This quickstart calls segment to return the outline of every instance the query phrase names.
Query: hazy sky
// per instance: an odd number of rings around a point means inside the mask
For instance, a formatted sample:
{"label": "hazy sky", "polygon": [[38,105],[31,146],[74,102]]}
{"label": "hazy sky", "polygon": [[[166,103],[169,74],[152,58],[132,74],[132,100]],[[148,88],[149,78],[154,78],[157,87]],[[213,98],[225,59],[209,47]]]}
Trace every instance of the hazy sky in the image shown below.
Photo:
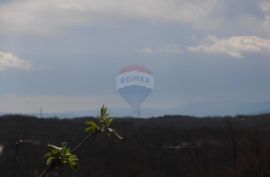
{"label": "hazy sky", "polygon": [[270,0],[119,0],[0,0],[0,112],[26,113],[31,112],[39,112],[41,105],[45,112],[60,112],[98,109],[103,103],[112,109],[128,108],[127,103],[121,98],[116,89],[115,78],[119,70],[127,65],[134,64],[142,65],[150,69],[155,77],[155,89],[143,105],[144,109],[148,110],[147,115],[168,114],[213,115],[252,113],[257,111],[255,107],[268,103],[270,108]]}

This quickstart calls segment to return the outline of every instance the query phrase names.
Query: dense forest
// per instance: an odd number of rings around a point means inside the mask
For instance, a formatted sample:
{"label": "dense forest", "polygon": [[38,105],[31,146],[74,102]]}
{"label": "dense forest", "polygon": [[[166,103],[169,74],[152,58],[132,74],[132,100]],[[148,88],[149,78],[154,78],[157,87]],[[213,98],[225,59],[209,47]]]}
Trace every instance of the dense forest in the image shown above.
{"label": "dense forest", "polygon": [[[52,171],[46,176],[57,177],[149,177],[270,177],[270,113],[265,115],[249,116],[223,117],[212,117],[200,118],[185,116],[166,116],[146,119],[124,118],[116,118],[112,126],[120,132],[124,139],[120,140],[114,137],[108,137],[100,135],[93,137],[77,154],[80,160],[80,170],[76,173],[67,168],[60,168]],[[65,119],[47,118],[40,119],[36,117],[17,115],[0,116],[0,177],[12,177],[13,160],[16,142],[20,140],[27,140],[25,144],[21,144],[18,151],[16,177],[37,177],[44,168],[45,164],[44,155],[48,151],[47,143],[58,145],[62,142],[68,142],[70,147],[75,145],[86,136],[84,130],[86,126],[84,123],[88,118]]]}

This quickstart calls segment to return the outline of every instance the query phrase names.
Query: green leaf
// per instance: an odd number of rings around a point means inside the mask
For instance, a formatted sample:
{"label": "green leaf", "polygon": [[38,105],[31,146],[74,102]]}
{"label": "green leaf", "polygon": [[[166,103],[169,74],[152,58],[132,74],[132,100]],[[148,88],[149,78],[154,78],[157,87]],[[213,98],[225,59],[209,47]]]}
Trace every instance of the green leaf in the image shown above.
{"label": "green leaf", "polygon": [[94,121],[86,121],[85,123],[89,126],[84,130],[87,132],[92,133],[96,133],[98,131],[99,127]]}
{"label": "green leaf", "polygon": [[89,126],[85,129],[85,131],[90,133],[94,133],[98,132],[107,134],[109,137],[112,133],[118,137],[119,139],[123,139],[123,137],[113,129],[111,128],[110,127],[113,121],[113,119],[109,117],[108,109],[103,105],[100,110],[100,116],[97,117],[97,123],[96,123],[93,121],[88,121],[85,123]]}
{"label": "green leaf", "polygon": [[88,125],[92,127],[97,127],[97,124],[93,121],[86,121],[85,123]]}
{"label": "green leaf", "polygon": [[47,165],[51,165],[52,162],[55,158],[51,156],[52,157],[48,157],[46,163]]}
{"label": "green leaf", "polygon": [[68,158],[68,166],[74,170],[75,171],[77,171],[79,167],[79,165],[78,161],[79,161],[76,155],[71,154]]}
{"label": "green leaf", "polygon": [[76,155],[72,154],[69,148],[65,147],[67,143],[62,143],[62,147],[58,147],[54,145],[48,145],[50,148],[49,152],[45,154],[46,162],[47,165],[51,166],[56,167],[60,166],[65,165],[71,168],[75,171],[77,171],[79,166],[79,161]]}
{"label": "green leaf", "polygon": [[109,127],[113,121],[113,119],[109,119],[109,118],[105,120],[106,127]]}

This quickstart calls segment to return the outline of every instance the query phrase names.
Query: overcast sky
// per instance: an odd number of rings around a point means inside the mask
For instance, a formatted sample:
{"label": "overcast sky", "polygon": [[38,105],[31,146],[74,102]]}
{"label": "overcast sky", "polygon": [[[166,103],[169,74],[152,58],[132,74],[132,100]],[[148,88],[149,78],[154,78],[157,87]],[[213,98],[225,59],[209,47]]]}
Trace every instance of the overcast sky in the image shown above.
{"label": "overcast sky", "polygon": [[168,114],[210,115],[241,114],[253,113],[257,111],[254,107],[268,103],[270,108],[270,0],[119,0],[0,0],[0,112],[26,113],[39,111],[41,106],[45,112],[65,112],[98,109],[103,103],[111,109],[128,108],[127,103],[121,98],[116,89],[115,78],[120,69],[131,64],[137,64],[145,66],[153,72],[155,79],[155,89],[142,106],[144,110],[148,110],[147,115]]}

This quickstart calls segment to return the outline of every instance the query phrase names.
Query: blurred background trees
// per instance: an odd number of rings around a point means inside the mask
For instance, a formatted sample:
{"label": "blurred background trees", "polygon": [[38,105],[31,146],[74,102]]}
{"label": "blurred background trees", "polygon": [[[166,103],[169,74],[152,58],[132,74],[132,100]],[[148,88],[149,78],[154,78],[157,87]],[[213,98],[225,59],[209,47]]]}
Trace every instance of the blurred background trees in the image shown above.
{"label": "blurred background trees", "polygon": [[[80,162],[80,170],[76,173],[66,167],[53,172],[48,176],[109,177],[173,177],[177,176],[186,177],[266,177],[270,176],[270,115],[260,115],[256,116],[218,117],[199,118],[184,116],[166,116],[157,118],[143,119],[126,118],[117,119],[114,123],[114,127],[122,133],[126,137],[120,142],[116,137],[96,136],[81,149],[78,155]],[[66,140],[71,144],[75,144],[86,135],[82,131],[85,127],[86,118],[57,120],[59,119],[40,119],[28,116],[12,115],[0,117],[0,143],[4,148],[0,157],[0,177],[6,177],[11,176],[12,161],[15,145],[18,139],[30,139],[38,143],[36,145],[26,144],[22,145],[19,150],[17,172],[19,177],[36,177],[45,165],[43,156],[48,150],[47,143],[58,144]]]}

